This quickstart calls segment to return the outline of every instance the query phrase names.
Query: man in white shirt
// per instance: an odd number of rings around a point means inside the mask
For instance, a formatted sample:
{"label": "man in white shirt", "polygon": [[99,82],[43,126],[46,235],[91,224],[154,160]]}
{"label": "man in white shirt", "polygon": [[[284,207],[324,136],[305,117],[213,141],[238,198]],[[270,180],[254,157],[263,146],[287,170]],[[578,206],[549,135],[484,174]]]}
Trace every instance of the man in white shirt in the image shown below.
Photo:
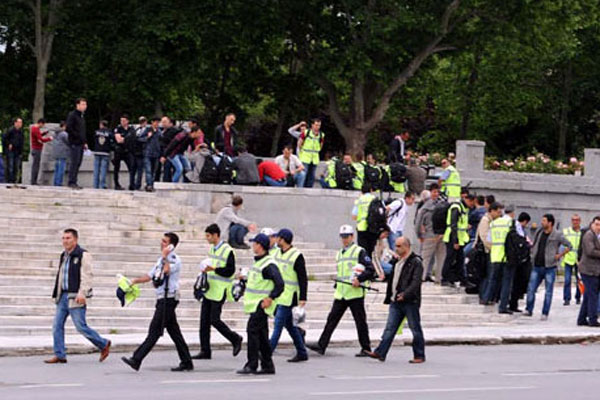
{"label": "man in white shirt", "polygon": [[293,180],[294,185],[297,187],[304,187],[304,182],[306,177],[306,173],[304,170],[304,165],[296,155],[292,154],[293,150],[292,145],[286,145],[283,150],[283,154],[282,154],[275,158],[275,163],[285,172],[288,182],[288,186],[290,186],[290,180]]}
{"label": "man in white shirt", "polygon": [[389,204],[386,208],[388,216],[388,224],[390,228],[390,234],[388,237],[388,242],[390,249],[394,249],[396,238],[403,236],[404,229],[407,217],[408,208],[414,204],[415,200],[414,192],[408,191],[405,194],[404,199],[398,199]]}

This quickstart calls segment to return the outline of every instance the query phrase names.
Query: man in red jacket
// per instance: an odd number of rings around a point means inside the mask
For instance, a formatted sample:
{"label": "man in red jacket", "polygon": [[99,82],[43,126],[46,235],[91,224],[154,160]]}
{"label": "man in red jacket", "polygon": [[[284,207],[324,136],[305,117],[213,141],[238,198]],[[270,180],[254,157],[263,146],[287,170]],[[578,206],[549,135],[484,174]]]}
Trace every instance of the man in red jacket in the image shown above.
{"label": "man in red jacket", "polygon": [[258,166],[259,177],[261,182],[269,186],[277,186],[281,187],[287,184],[285,172],[280,168],[278,164],[273,161],[261,161]]}
{"label": "man in red jacket", "polygon": [[31,185],[37,185],[37,181],[39,173],[40,164],[43,147],[44,143],[51,141],[54,138],[51,136],[46,136],[48,132],[41,133],[41,129],[45,126],[46,120],[40,117],[36,124],[32,125],[30,130],[31,144],[31,156],[32,160],[31,175]]}

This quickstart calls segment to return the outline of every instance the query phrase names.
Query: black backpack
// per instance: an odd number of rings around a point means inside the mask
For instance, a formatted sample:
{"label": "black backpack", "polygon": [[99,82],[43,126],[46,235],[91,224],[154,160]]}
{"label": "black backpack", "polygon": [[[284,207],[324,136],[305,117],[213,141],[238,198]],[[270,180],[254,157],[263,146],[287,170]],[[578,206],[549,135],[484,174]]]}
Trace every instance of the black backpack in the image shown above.
{"label": "black backpack", "polygon": [[200,173],[200,183],[219,183],[219,171],[217,166],[211,154],[204,158],[205,160],[204,164]]}
{"label": "black backpack", "polygon": [[404,164],[397,162],[390,164],[390,180],[396,183],[403,183],[407,180],[406,175],[407,170]]}
{"label": "black backpack", "polygon": [[526,239],[518,234],[516,230],[515,223],[513,220],[513,224],[510,229],[506,237],[505,242],[505,252],[508,264],[514,266],[518,266],[524,264],[529,259],[530,253],[530,249]]}
{"label": "black backpack", "polygon": [[337,188],[345,190],[353,190],[353,181],[354,175],[351,166],[344,163],[340,161],[336,161],[335,168],[335,173]]}
{"label": "black backpack", "polygon": [[451,203],[444,201],[436,205],[433,211],[432,216],[432,224],[433,232],[438,235],[444,234],[447,227],[447,213]]}
{"label": "black backpack", "polygon": [[226,184],[231,184],[233,180],[233,175],[234,167],[232,159],[228,155],[224,155],[221,160],[217,168],[218,177],[217,179],[217,183]]}
{"label": "black backpack", "polygon": [[380,199],[376,198],[371,201],[368,208],[367,221],[367,228],[368,232],[379,235],[383,230],[387,224],[386,208],[384,202]]}
{"label": "black backpack", "polygon": [[368,164],[364,165],[364,182],[368,182],[375,190],[379,190],[381,185],[380,186],[381,181],[380,170],[378,167],[374,167]]}

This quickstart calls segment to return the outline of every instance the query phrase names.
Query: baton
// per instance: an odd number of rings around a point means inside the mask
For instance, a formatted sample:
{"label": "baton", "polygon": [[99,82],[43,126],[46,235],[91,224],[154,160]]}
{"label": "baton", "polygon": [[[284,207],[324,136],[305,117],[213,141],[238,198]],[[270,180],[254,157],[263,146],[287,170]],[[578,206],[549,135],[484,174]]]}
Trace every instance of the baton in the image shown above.
{"label": "baton", "polygon": [[[359,285],[359,288],[372,291],[379,292],[379,289],[368,286],[363,285]],[[342,283],[348,285],[352,285],[352,283],[350,282],[338,279],[333,279],[333,281],[340,283]]]}

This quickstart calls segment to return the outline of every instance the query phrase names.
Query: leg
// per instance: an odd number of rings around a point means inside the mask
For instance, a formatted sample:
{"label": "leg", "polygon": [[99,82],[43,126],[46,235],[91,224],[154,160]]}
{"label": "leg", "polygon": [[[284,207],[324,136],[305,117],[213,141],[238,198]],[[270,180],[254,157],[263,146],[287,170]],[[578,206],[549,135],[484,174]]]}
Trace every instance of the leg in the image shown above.
{"label": "leg", "polygon": [[304,358],[308,358],[307,352],[302,335],[298,327],[293,324],[292,307],[287,307],[289,311],[286,316],[284,321],[285,327],[293,341],[297,354],[297,356]]}
{"label": "leg", "polygon": [[211,308],[212,302],[207,299],[203,299],[201,304],[200,321],[199,333],[200,341],[200,351],[205,354],[211,356],[210,335],[211,326],[210,321]]}
{"label": "leg", "polygon": [[289,311],[291,314],[290,307],[278,305],[275,313],[274,320],[274,325],[270,340],[271,349],[273,352],[276,348],[286,321],[286,318]]}
{"label": "leg", "polygon": [[162,334],[163,332],[163,302],[166,300],[162,299],[157,301],[153,318],[150,324],[148,334],[146,338],[142,344],[134,351],[133,358],[137,364],[141,364],[141,363],[146,356],[152,349]]}
{"label": "leg", "polygon": [[109,156],[107,155],[103,155],[101,159],[100,178],[100,187],[103,189],[107,189],[106,178],[108,172]]}
{"label": "leg", "polygon": [[146,187],[153,187],[154,179],[154,166],[153,161],[152,159],[148,157],[144,157],[143,162],[144,162],[144,166],[146,183]]}
{"label": "leg", "polygon": [[5,181],[4,161],[4,158],[2,153],[0,153],[0,183],[4,183]]}
{"label": "leg", "polygon": [[434,269],[435,279],[436,283],[441,284],[442,280],[442,274],[443,266],[445,261],[446,253],[446,247],[444,242],[439,237],[434,239],[435,241],[435,250],[434,261],[435,259]]}
{"label": "leg", "polygon": [[287,182],[283,181],[277,181],[266,175],[264,175],[263,179],[268,186],[281,187],[285,186]]}
{"label": "leg", "polygon": [[141,189],[142,183],[142,177],[144,169],[144,159],[141,157],[137,157],[136,155],[135,160],[135,189],[137,190]]}
{"label": "leg", "polygon": [[175,171],[172,177],[172,182],[179,182],[179,180],[182,174],[183,170],[183,166],[178,156],[177,155],[172,158],[168,158],[171,164],[175,169]]}
{"label": "leg", "polygon": [[100,174],[101,160],[101,156],[99,155],[94,155],[94,160],[93,181],[93,186],[96,190],[100,187],[99,182]]}
{"label": "leg", "polygon": [[545,278],[544,277],[545,283],[545,295],[543,307],[542,314],[546,316],[549,315],[549,311],[550,311],[553,294],[553,290],[556,274],[556,267],[551,268],[545,268],[544,274]]}
{"label": "leg", "polygon": [[314,183],[316,167],[314,164],[304,164],[304,165],[306,172],[306,177],[304,185],[304,187],[310,188],[313,187]]}
{"label": "leg", "polygon": [[382,337],[381,342],[375,350],[375,352],[384,359],[385,359],[390,348],[396,335],[400,325],[405,316],[404,309],[400,307],[399,303],[392,303],[389,308],[389,312],[385,328]]}
{"label": "leg", "polygon": [[173,299],[167,299],[167,308],[165,326],[168,333],[175,345],[182,365],[192,365],[191,356],[187,345],[178,324],[175,312],[178,302]]}
{"label": "leg", "polygon": [[100,350],[104,349],[108,343],[107,339],[103,338],[93,329],[88,326],[86,322],[86,306],[82,307],[78,307],[69,309],[70,314],[73,322],[78,332],[85,337]]}
{"label": "leg", "polygon": [[442,282],[451,282],[452,274],[452,269],[453,265],[456,261],[456,251],[451,243],[446,243],[446,255],[444,261],[442,272]]}
{"label": "leg", "polygon": [[231,243],[238,245],[240,245],[244,243],[244,239],[247,233],[248,233],[248,229],[242,225],[238,224],[235,224],[230,227],[230,235],[229,240],[231,245]]}
{"label": "leg", "polygon": [[495,296],[499,282],[499,272],[502,267],[502,263],[491,263],[491,268],[486,287],[486,291],[484,297],[484,302],[494,302]]}
{"label": "leg", "polygon": [[349,306],[353,316],[355,323],[361,347],[361,349],[369,351],[371,350],[371,346],[370,342],[369,333],[366,317],[366,313],[364,305],[364,298],[360,298],[349,301]]}
{"label": "leg", "polygon": [[113,177],[114,185],[115,189],[122,187],[121,186],[119,182],[120,167],[121,165],[122,155],[119,153],[115,152],[113,160],[113,166],[114,164],[113,173]]}
{"label": "leg", "polygon": [[577,304],[579,304],[581,299],[581,294],[579,286],[580,280],[578,270],[578,266],[576,263],[574,266],[575,283],[576,289],[576,294],[575,296]]}
{"label": "leg", "polygon": [[259,347],[261,366],[261,370],[270,370],[274,369],[274,364],[272,358],[272,353],[269,341],[268,322],[268,318],[262,308],[259,308],[256,313],[260,315],[259,343]]}
{"label": "leg", "polygon": [[332,307],[328,315],[325,327],[319,339],[318,344],[321,349],[325,350],[329,343],[332,335],[334,331],[346,310],[348,306],[347,302],[344,300],[334,300]]}
{"label": "leg", "polygon": [[499,309],[501,311],[507,311],[512,290],[514,278],[515,271],[515,267],[507,263],[503,263],[503,276],[502,281],[500,302]]}
{"label": "leg", "polygon": [[405,312],[413,337],[412,345],[413,353],[413,357],[416,359],[425,359],[425,341],[423,333],[421,326],[420,318],[420,314],[418,305],[414,304],[403,304],[402,307],[404,308]]}
{"label": "leg", "polygon": [[260,330],[262,327],[262,321],[257,312],[250,314],[250,316],[247,325],[247,360],[246,367],[255,370],[258,368],[259,357],[260,341]]}
{"label": "leg", "polygon": [[543,267],[534,266],[532,270],[529,282],[527,291],[526,310],[531,313],[533,310],[535,302],[535,294],[543,278]]}
{"label": "leg", "polygon": [[77,180],[79,167],[81,163],[82,153],[81,155],[82,150],[82,146],[78,145],[72,145],[71,148],[70,166],[69,173],[69,186],[77,185]]}
{"label": "leg", "polygon": [[569,303],[571,299],[571,282],[573,266],[566,264],[565,263],[564,270],[564,279],[563,296],[563,300],[565,304]]}
{"label": "leg", "polygon": [[211,302],[210,315],[210,323],[212,327],[213,327],[232,344],[236,343],[240,340],[240,336],[234,332],[222,321],[221,316],[223,304],[225,302]]}
{"label": "leg", "polygon": [[302,188],[304,186],[306,178],[306,170],[305,172],[304,170],[300,172],[295,174],[294,179],[296,187]]}
{"label": "leg", "polygon": [[58,358],[62,359],[66,359],[66,353],[64,341],[64,326],[67,318],[69,314],[68,305],[68,298],[66,293],[63,293],[56,306],[56,313],[54,318],[53,327],[53,349],[54,353]]}
{"label": "leg", "polygon": [[15,183],[15,154],[13,151],[9,151],[7,155],[7,179],[8,183]]}
{"label": "leg", "polygon": [[125,160],[128,169],[129,177],[129,184],[128,189],[131,190],[135,190],[135,181],[136,169],[135,158],[133,154],[127,152]]}
{"label": "leg", "polygon": [[588,318],[591,314],[590,313],[591,308],[595,305],[590,301],[591,291],[588,289],[593,285],[592,281],[594,278],[593,276],[581,273],[581,276],[585,289],[583,296],[583,301],[582,301],[580,310],[578,315],[577,322],[578,325],[588,325]]}
{"label": "leg", "polygon": [[31,178],[30,180],[32,185],[37,185],[37,181],[39,173],[40,164],[41,156],[41,150],[32,150],[31,153],[33,161],[31,171]]}
{"label": "leg", "polygon": [[63,186],[63,182],[66,168],[67,160],[64,158],[59,160],[60,162],[60,167],[58,179],[58,186]]}

